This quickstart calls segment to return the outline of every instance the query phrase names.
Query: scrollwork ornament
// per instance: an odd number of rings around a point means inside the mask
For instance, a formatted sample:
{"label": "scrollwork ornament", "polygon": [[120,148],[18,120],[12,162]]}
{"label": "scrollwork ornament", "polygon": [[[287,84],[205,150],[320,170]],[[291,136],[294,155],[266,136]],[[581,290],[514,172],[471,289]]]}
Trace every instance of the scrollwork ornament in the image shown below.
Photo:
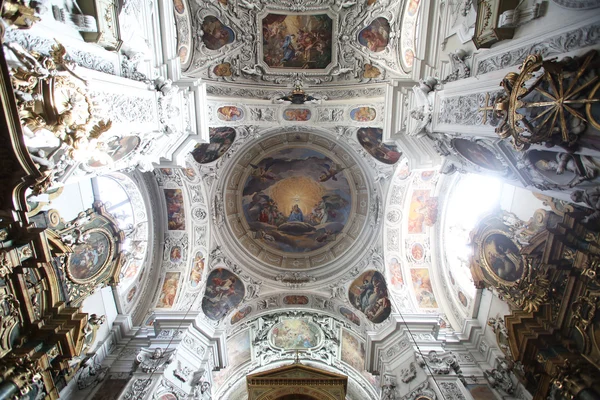
{"label": "scrollwork ornament", "polygon": [[550,282],[548,278],[545,274],[536,272],[538,269],[533,267],[533,260],[529,258],[525,258],[525,271],[524,275],[521,279],[517,280],[515,286],[508,286],[502,285],[497,288],[499,295],[510,303],[515,307],[522,310],[527,313],[537,312],[541,306],[548,301],[550,286]]}

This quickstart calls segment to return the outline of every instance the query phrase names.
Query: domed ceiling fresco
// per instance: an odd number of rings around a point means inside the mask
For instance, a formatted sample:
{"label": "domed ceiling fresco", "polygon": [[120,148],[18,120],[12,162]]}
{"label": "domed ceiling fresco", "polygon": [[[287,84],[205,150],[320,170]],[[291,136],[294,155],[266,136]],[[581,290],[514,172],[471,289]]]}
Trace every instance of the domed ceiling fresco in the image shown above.
{"label": "domed ceiling fresco", "polygon": [[330,263],[349,252],[355,252],[352,245],[362,234],[369,208],[369,190],[364,173],[353,157],[341,146],[318,135],[306,133],[289,133],[263,140],[252,146],[238,159],[224,187],[227,226],[230,240],[240,249],[239,254],[254,259],[255,264],[289,270],[303,270],[316,268]]}

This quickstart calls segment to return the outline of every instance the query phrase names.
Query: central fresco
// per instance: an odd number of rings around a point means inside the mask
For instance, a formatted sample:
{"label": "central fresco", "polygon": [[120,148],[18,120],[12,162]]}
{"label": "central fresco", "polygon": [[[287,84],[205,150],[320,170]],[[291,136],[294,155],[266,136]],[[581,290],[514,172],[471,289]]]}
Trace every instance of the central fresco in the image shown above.
{"label": "central fresco", "polygon": [[268,14],[262,21],[263,41],[263,61],[272,68],[324,69],[332,62],[332,37],[333,21],[327,14],[307,15]]}
{"label": "central fresco", "polygon": [[311,133],[291,132],[261,140],[242,152],[224,183],[224,202],[228,230],[223,231],[240,246],[238,254],[247,261],[248,266],[255,266],[260,274],[267,273],[266,266],[288,269],[304,269],[322,266],[341,258],[352,259],[354,253],[363,249],[352,245],[359,237],[368,236],[364,229],[369,211],[369,189],[363,171],[350,154],[338,144]]}
{"label": "central fresco", "polygon": [[318,151],[305,148],[286,148],[271,154],[256,164],[250,164],[251,172],[244,186],[242,205],[247,224],[257,239],[269,247],[284,252],[301,253],[313,251],[335,240],[337,235],[343,230],[348,220],[352,202],[349,184],[344,174],[345,168]]}

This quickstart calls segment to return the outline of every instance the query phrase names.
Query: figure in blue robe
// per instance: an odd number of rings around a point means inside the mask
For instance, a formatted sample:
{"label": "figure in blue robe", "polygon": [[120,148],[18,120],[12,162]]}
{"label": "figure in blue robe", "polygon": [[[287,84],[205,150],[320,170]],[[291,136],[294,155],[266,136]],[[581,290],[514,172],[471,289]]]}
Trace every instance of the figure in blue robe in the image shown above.
{"label": "figure in blue robe", "polygon": [[293,207],[289,217],[288,218],[288,222],[298,221],[299,222],[304,222],[303,219],[303,214],[301,210],[298,205],[299,204],[295,204]]}
{"label": "figure in blue robe", "polygon": [[295,57],[295,50],[292,43],[292,39],[293,39],[295,35],[291,34],[293,35],[287,35],[284,40],[284,42],[282,46],[283,52],[283,57],[281,61],[282,63],[285,62],[289,61]]}

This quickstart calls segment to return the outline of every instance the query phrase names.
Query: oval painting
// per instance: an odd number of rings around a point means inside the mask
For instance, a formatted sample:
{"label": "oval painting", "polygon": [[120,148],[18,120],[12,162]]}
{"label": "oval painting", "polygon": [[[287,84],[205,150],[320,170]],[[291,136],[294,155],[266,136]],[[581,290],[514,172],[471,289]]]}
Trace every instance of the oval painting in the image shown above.
{"label": "oval painting", "polygon": [[87,281],[99,274],[108,261],[111,251],[111,244],[108,236],[100,230],[93,230],[87,231],[88,237],[85,243],[77,244],[73,246],[73,253],[69,254],[67,270],[72,278],[79,281]]}
{"label": "oval painting", "polygon": [[235,313],[232,316],[230,321],[232,325],[238,322],[244,318],[249,314],[251,313],[252,309],[252,307],[248,305],[242,308]]}
{"label": "oval painting", "polygon": [[419,243],[414,243],[411,248],[411,252],[412,258],[416,261],[422,261],[424,258],[425,251],[423,246]]}
{"label": "oval painting", "polygon": [[347,319],[353,323],[358,326],[361,324],[360,319],[357,315],[347,308],[345,307],[340,307],[340,313]]}
{"label": "oval painting", "polygon": [[217,50],[228,44],[232,43],[234,41],[235,37],[233,30],[229,27],[225,25],[217,18],[209,15],[204,20],[201,27],[202,31],[202,41],[207,48],[211,50]]}
{"label": "oval painting", "polygon": [[364,313],[369,320],[375,323],[380,323],[387,319],[391,312],[391,303],[388,297],[387,287],[383,275],[377,271],[366,271],[357,278],[350,286],[348,296],[351,303],[355,308]]}
{"label": "oval painting", "polygon": [[410,0],[410,2],[407,9],[407,12],[409,16],[414,16],[417,12],[419,8],[420,2],[422,0]]}
{"label": "oval painting", "polygon": [[404,53],[404,61],[407,67],[411,68],[412,67],[414,63],[415,55],[412,49],[407,49]]}
{"label": "oval painting", "polygon": [[386,18],[380,17],[374,20],[371,24],[362,30],[359,34],[358,39],[360,44],[366,47],[373,52],[380,52],[386,49],[389,42],[390,26],[388,21]]}
{"label": "oval painting", "polygon": [[235,139],[236,133],[234,129],[229,127],[221,127],[217,128],[209,128],[210,135],[210,139],[209,143],[197,144],[195,148],[191,152],[193,157],[198,163],[203,164],[214,162],[229,150]]}
{"label": "oval painting", "polygon": [[311,118],[312,112],[308,109],[288,109],[283,112],[283,119],[287,121],[303,122],[307,121]]}
{"label": "oval painting", "polygon": [[87,163],[91,168],[98,168],[103,167],[120,160],[124,158],[137,149],[141,142],[141,137],[134,135],[129,135],[131,136],[117,137],[113,138],[104,144],[103,152],[98,155],[93,156]]}
{"label": "oval painting", "polygon": [[351,119],[358,122],[366,122],[374,120],[376,117],[376,110],[371,107],[359,107],[351,110],[350,115]]}
{"label": "oval painting", "polygon": [[235,274],[225,269],[219,268],[212,271],[207,278],[207,284],[204,296],[202,302],[202,310],[207,317],[213,320],[219,320],[240,303],[245,294],[245,289],[241,280]]}
{"label": "oval painting", "polygon": [[178,263],[182,261],[182,250],[180,246],[173,246],[170,251],[169,256],[170,261],[174,263]]}
{"label": "oval painting", "polygon": [[181,64],[185,64],[187,62],[188,56],[188,48],[185,46],[181,46],[178,50],[178,55],[180,59]]}
{"label": "oval painting", "polygon": [[305,253],[316,250],[335,241],[338,234],[344,230],[352,209],[352,195],[349,183],[345,176],[344,168],[320,152],[308,148],[300,147],[279,150],[266,156],[254,164],[248,164],[251,170],[243,189],[242,207],[246,221],[256,240],[260,243],[282,252]]}
{"label": "oval painting", "polygon": [[366,151],[379,161],[386,164],[395,164],[400,158],[401,154],[395,145],[389,145],[382,143],[382,129],[378,128],[362,128],[357,131],[357,136],[360,143]]}
{"label": "oval painting", "polygon": [[203,255],[200,251],[196,253],[193,261],[192,268],[190,272],[190,284],[193,288],[198,286],[202,279],[202,275],[204,270],[205,260]]}
{"label": "oval painting", "polygon": [[244,115],[243,110],[235,106],[223,106],[217,109],[217,116],[219,120],[226,121],[237,121],[242,120]]}
{"label": "oval painting", "polygon": [[499,280],[511,283],[516,281],[522,277],[524,272],[523,262],[517,245],[509,238],[503,234],[499,233],[492,233],[485,238],[482,244],[483,257],[485,262],[484,265],[487,270]]}
{"label": "oval painting", "polygon": [[181,14],[185,11],[185,5],[183,0],[173,0],[174,7],[177,12]]}
{"label": "oval painting", "polygon": [[284,304],[293,305],[304,305],[308,304],[309,300],[308,297],[299,295],[288,295],[290,296],[285,296],[283,299]]}
{"label": "oval painting", "polygon": [[289,350],[314,348],[320,345],[322,336],[320,328],[312,322],[301,319],[289,319],[281,322],[274,326],[270,333],[270,338],[271,344],[275,347]]}
{"label": "oval painting", "polygon": [[506,169],[498,159],[494,153],[485,147],[473,141],[460,138],[452,139],[452,144],[458,153],[471,162],[483,168],[494,171],[503,171]]}
{"label": "oval painting", "polygon": [[468,303],[467,297],[466,296],[462,291],[458,291],[458,297],[461,304],[465,307],[467,307]]}
{"label": "oval painting", "polygon": [[137,291],[137,286],[130,289],[130,291],[128,293],[126,298],[128,303],[130,303],[133,299]]}
{"label": "oval painting", "polygon": [[194,168],[188,163],[186,163],[186,168],[183,168],[182,171],[183,173],[188,179],[193,180],[196,178],[196,172]]}

